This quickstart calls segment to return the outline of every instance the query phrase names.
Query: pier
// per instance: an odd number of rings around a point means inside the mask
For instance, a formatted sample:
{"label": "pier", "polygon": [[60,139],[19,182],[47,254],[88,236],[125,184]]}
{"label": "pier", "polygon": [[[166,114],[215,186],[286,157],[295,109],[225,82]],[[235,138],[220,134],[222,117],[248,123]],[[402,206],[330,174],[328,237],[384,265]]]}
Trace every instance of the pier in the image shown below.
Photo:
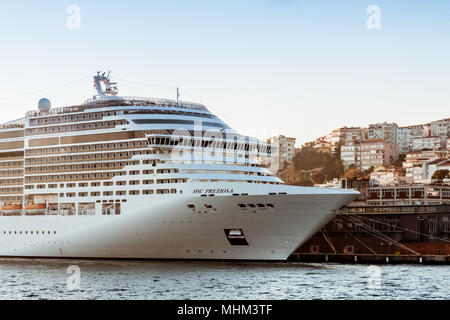
{"label": "pier", "polygon": [[340,210],[336,217],[301,246],[289,257],[288,261],[311,262],[362,263],[393,264],[407,263],[416,264],[450,264],[450,205],[446,204],[434,205],[372,206],[345,207]]}
{"label": "pier", "polygon": [[412,264],[435,265],[446,265],[450,264],[450,255],[404,255],[402,254],[398,255],[376,254],[353,254],[329,253],[331,254],[323,253],[293,253],[288,260],[290,262],[327,263],[340,263],[363,264]]}

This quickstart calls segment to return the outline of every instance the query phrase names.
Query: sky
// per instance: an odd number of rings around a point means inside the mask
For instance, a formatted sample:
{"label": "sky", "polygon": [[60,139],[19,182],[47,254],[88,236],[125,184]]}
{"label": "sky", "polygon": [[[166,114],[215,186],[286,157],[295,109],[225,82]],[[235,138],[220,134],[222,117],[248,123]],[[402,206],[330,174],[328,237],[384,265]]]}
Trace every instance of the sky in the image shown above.
{"label": "sky", "polygon": [[[450,1],[378,0],[305,1],[299,0],[142,0],[118,1],[52,0],[32,1],[17,0],[0,2],[0,123],[23,117],[28,110],[36,109],[38,100],[43,97],[50,99],[53,107],[75,105],[95,95],[92,78],[97,70],[112,71],[112,80],[118,81],[120,95],[176,98],[176,87],[180,88],[182,100],[200,102],[231,126],[241,132],[262,138],[277,134],[297,137],[297,146],[343,126],[366,126],[371,123],[394,122],[401,126],[424,123],[450,117]],[[380,12],[367,11],[369,6],[376,6]]]}

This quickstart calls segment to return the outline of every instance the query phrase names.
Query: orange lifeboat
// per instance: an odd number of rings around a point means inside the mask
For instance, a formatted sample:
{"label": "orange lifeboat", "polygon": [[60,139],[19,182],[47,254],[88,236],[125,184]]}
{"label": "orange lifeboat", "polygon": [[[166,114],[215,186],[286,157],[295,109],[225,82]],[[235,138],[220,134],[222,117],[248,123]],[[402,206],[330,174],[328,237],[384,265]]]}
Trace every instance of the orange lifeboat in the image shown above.
{"label": "orange lifeboat", "polygon": [[22,210],[22,205],[18,204],[7,204],[0,207],[0,213],[3,215],[20,215]]}
{"label": "orange lifeboat", "polygon": [[46,209],[46,205],[44,204],[26,204],[24,208],[27,215],[37,215],[44,214]]}

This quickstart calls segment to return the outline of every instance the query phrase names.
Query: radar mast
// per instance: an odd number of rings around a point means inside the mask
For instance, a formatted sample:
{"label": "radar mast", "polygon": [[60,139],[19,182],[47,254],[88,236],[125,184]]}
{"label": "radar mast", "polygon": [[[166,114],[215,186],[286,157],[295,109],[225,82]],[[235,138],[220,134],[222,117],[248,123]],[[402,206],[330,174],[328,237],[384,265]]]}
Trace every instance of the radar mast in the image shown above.
{"label": "radar mast", "polygon": [[[106,72],[97,71],[97,75],[93,77],[94,81],[94,86],[96,89],[98,93],[99,97],[113,96],[114,97],[118,95],[118,87],[116,82],[111,82],[110,79],[111,72],[109,70],[108,75],[105,76]],[[103,82],[105,89],[103,89],[102,84]]]}

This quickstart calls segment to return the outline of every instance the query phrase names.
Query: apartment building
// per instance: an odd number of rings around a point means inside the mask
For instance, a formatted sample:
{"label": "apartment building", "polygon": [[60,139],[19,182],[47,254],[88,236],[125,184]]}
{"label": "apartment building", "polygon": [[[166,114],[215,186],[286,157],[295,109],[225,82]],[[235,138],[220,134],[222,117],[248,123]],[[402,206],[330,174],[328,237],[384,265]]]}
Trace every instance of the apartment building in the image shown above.
{"label": "apartment building", "polygon": [[426,137],[427,135],[426,127],[423,125],[412,125],[414,126],[398,127],[398,138],[399,154],[405,154],[413,150],[413,138],[419,138]]}
{"label": "apartment building", "polygon": [[398,148],[396,144],[389,143],[382,139],[376,139],[372,140],[368,140],[360,142],[360,157],[361,169],[364,170],[381,165],[385,165],[389,166],[399,157]]}
{"label": "apartment building", "polygon": [[368,128],[368,139],[382,139],[387,142],[397,145],[398,143],[398,125],[395,123],[389,123],[385,122],[383,123],[371,124]]}
{"label": "apartment building", "polygon": [[398,149],[397,145],[387,142],[382,139],[375,139],[373,140],[367,140],[356,142],[350,142],[341,146],[341,159],[345,167],[347,168],[352,165],[361,170],[366,170],[372,167],[383,165],[391,165],[398,157]]}
{"label": "apartment building", "polygon": [[432,136],[428,137],[417,137],[412,139],[412,150],[422,150],[426,149],[433,150],[437,150],[441,149],[442,145],[442,137],[436,136]]}
{"label": "apartment building", "polygon": [[287,137],[283,135],[280,135],[269,138],[268,141],[269,143],[274,145],[277,147],[278,153],[278,169],[282,167],[284,163],[287,163],[291,162],[294,157],[295,153],[295,148],[296,138],[288,137]]}

